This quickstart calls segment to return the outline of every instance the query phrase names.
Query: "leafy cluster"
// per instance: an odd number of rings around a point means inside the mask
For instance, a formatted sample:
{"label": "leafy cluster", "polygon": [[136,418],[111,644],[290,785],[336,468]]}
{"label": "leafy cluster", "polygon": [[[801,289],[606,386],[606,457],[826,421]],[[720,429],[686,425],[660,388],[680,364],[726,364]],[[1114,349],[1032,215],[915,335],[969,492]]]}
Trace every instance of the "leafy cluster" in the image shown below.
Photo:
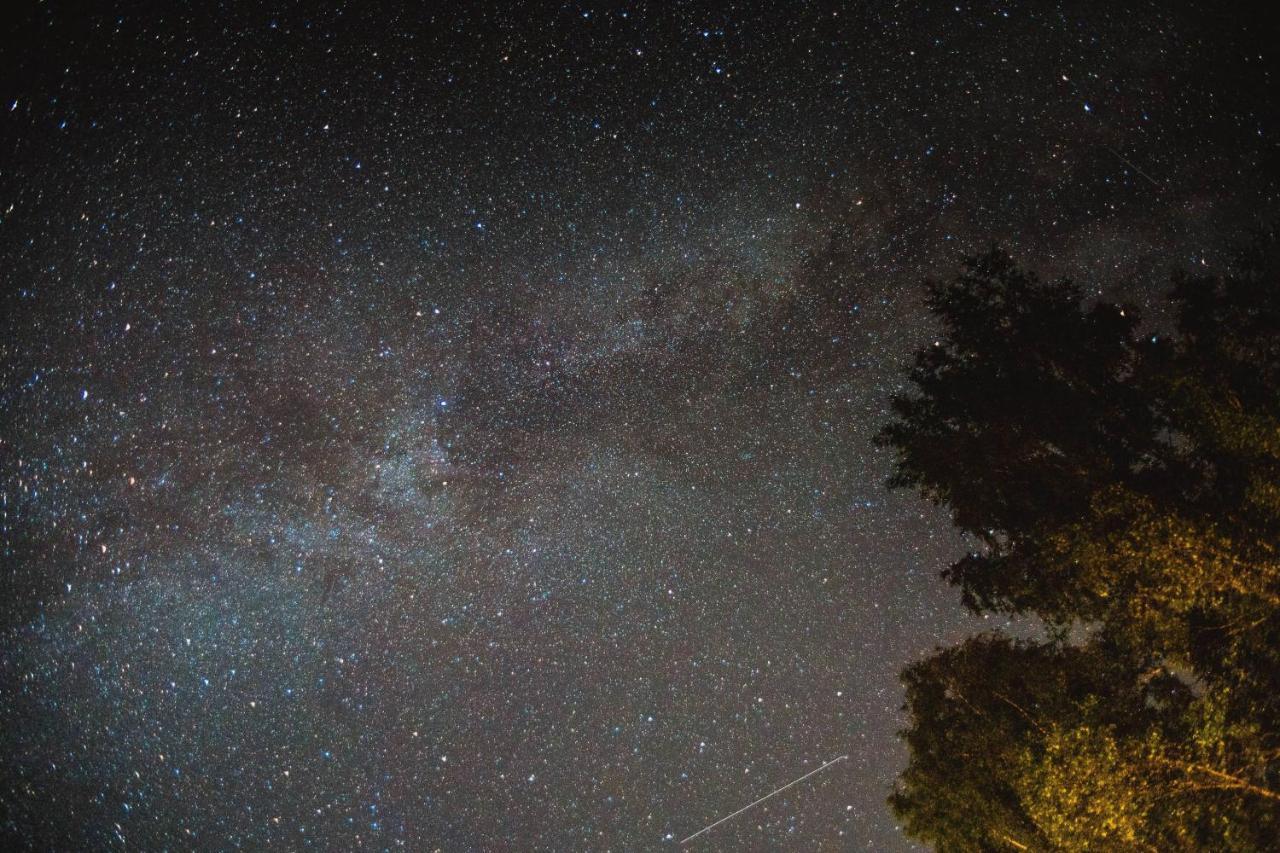
{"label": "leafy cluster", "polygon": [[943,572],[972,610],[1037,617],[1050,628],[1038,643],[990,633],[938,653],[906,670],[909,763],[889,801],[909,834],[942,850],[1100,849],[1105,850],[1270,850],[1280,836],[1280,475],[1280,243],[1273,233],[1255,242],[1227,276],[1176,277],[1169,299],[1178,330],[1168,338],[1146,330],[1132,308],[1100,302],[1088,306],[1071,281],[1046,282],[1021,269],[1000,249],[969,260],[954,281],[929,283],[929,304],[942,326],[938,343],[918,353],[911,377],[916,392],[894,399],[895,418],[878,437],[898,455],[893,485],[913,488],[951,510],[955,524],[979,545]]}

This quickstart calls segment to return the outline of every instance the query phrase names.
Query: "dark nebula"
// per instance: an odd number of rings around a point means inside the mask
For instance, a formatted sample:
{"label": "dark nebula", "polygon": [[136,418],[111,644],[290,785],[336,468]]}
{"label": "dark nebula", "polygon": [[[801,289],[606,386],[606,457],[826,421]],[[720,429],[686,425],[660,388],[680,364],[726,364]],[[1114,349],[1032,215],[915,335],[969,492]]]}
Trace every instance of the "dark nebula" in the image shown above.
{"label": "dark nebula", "polygon": [[1234,238],[1277,212],[1274,29],[1211,4],[774,3],[497,5],[432,3],[394,14],[360,2],[334,8],[22,2],[9,12],[0,83],[0,571],[0,828],[10,845],[40,849],[648,849],[670,844],[841,754],[846,760],[693,842],[709,849],[906,849],[884,800],[902,763],[899,669],[935,646],[982,627],[936,575],[964,546],[940,511],[884,487],[890,458],[871,444],[912,351],[932,340],[919,284],[996,241],[1045,275],[1070,273],[1094,292],[1145,306],[1166,286],[1170,267],[1215,269]]}

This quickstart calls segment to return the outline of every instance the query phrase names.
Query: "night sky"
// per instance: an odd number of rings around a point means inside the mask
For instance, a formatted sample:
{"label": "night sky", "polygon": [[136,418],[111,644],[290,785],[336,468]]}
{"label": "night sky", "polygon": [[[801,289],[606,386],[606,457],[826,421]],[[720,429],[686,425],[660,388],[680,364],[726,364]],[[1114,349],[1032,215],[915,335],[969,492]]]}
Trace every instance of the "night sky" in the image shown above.
{"label": "night sky", "polygon": [[689,843],[690,850],[907,849],[883,800],[904,760],[899,669],[936,646],[998,623],[969,617],[936,572],[966,548],[940,509],[883,487],[892,459],[871,443],[913,350],[933,341],[919,283],[997,241],[1044,274],[1072,273],[1091,293],[1153,306],[1172,269],[1220,269],[1230,242],[1278,213],[1274,28],[1224,14],[1221,4],[760,3],[483,6],[390,14],[359,2],[324,11],[204,3],[163,8],[44,2],[7,11],[0,93],[0,829],[8,844],[43,849],[648,849],[669,845],[839,755],[848,759]]}

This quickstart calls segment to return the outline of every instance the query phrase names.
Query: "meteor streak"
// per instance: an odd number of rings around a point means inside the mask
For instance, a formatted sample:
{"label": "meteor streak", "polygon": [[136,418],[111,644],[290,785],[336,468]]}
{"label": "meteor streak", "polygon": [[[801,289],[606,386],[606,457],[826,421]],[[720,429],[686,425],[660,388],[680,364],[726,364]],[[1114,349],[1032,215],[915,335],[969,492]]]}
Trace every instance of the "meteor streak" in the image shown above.
{"label": "meteor streak", "polygon": [[727,821],[747,811],[762,802],[833,765],[838,762],[847,759],[848,755],[841,755],[816,769],[782,786],[736,811],[720,819],[682,840],[680,844],[685,844],[702,834]]}

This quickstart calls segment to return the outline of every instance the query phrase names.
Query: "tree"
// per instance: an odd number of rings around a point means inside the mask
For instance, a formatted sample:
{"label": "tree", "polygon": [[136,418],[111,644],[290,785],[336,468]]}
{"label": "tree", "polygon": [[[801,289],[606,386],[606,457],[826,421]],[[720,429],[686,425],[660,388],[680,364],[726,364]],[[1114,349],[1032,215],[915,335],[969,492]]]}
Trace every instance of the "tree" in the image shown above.
{"label": "tree", "polygon": [[1046,734],[1046,720],[1076,720],[1075,697],[1105,695],[1109,705],[1141,706],[1141,697],[1115,695],[1129,680],[1115,677],[1116,665],[1090,650],[1019,642],[997,635],[982,635],[908,668],[903,675],[914,725],[904,733],[912,758],[889,802],[909,833],[944,850],[1043,848],[1049,842],[1021,795],[1018,770],[1028,750]]}
{"label": "tree", "polygon": [[1263,849],[1280,831],[1280,402],[1280,241],[1271,233],[1249,248],[1231,274],[1214,278],[1177,277],[1170,296],[1178,333],[1170,337],[1144,332],[1134,310],[1101,302],[1084,306],[1079,289],[1066,280],[1049,284],[1022,270],[1000,249],[969,260],[955,281],[928,284],[928,304],[941,323],[941,339],[918,354],[910,375],[916,393],[894,398],[894,419],[878,437],[898,455],[892,485],[910,487],[951,510],[955,524],[980,546],[943,572],[971,609],[1037,616],[1052,629],[1042,644],[980,636],[904,672],[911,725],[905,733],[912,759],[890,801],[908,832],[943,849],[1180,848]]}

